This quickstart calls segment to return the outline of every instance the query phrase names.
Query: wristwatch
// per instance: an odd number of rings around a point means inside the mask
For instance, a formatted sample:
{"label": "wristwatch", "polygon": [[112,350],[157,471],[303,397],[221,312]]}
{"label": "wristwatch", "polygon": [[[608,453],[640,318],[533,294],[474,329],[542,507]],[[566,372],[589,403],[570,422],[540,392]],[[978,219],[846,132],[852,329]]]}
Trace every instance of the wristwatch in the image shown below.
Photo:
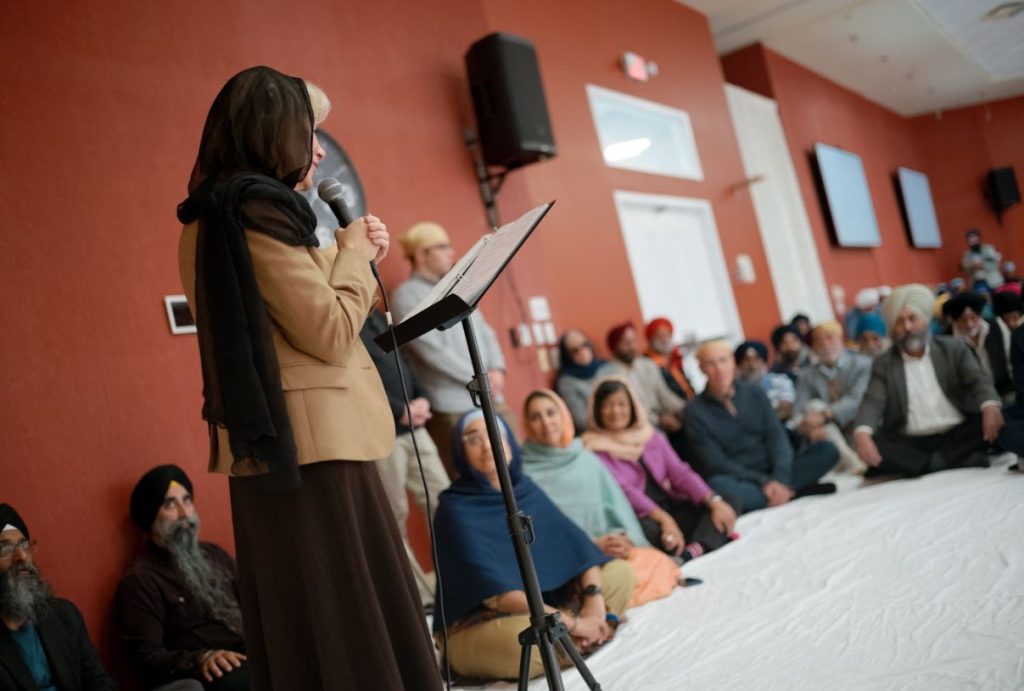
{"label": "wristwatch", "polygon": [[590,597],[602,594],[604,592],[600,586],[593,584],[583,587],[582,593],[583,597]]}
{"label": "wristwatch", "polygon": [[712,494],[705,502],[706,506],[710,507],[714,503],[719,502],[724,500],[722,496],[718,494]]}

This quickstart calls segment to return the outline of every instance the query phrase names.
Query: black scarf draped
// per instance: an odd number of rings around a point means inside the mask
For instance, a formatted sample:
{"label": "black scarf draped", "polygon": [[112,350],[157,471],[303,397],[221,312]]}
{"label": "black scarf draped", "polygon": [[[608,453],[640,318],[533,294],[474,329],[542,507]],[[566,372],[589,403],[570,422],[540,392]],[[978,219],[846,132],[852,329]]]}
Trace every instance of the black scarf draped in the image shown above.
{"label": "black scarf draped", "polygon": [[254,67],[234,76],[218,94],[207,118],[198,157],[189,185],[189,197],[178,206],[178,219],[185,224],[198,221],[195,295],[197,328],[202,369],[204,402],[202,414],[215,436],[215,427],[226,428],[235,460],[252,459],[270,471],[261,478],[274,489],[296,488],[300,483],[295,442],[287,412],[268,314],[259,288],[244,231],[256,231],[293,246],[317,246],[315,214],[304,197],[293,189],[305,176],[310,165],[314,123],[305,82],[264,67]]}

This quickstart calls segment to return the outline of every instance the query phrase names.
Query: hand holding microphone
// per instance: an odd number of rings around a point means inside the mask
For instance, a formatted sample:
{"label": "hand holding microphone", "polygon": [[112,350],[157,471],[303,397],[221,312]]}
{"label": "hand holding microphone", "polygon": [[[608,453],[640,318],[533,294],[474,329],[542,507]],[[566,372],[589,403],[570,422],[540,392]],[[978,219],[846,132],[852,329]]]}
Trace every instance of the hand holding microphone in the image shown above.
{"label": "hand holding microphone", "polygon": [[318,186],[318,195],[331,209],[342,228],[336,231],[336,236],[339,246],[362,253],[370,263],[382,260],[387,255],[390,240],[386,225],[377,217],[370,215],[354,218],[351,211],[344,200],[343,187],[335,178],[325,178]]}

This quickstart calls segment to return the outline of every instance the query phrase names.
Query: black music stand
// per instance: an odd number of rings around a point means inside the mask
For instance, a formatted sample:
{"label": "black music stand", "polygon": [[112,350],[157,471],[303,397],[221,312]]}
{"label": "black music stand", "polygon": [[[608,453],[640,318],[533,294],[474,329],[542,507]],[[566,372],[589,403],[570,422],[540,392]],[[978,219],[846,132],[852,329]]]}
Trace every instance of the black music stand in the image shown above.
{"label": "black music stand", "polygon": [[482,407],[489,438],[497,467],[500,488],[506,508],[506,516],[530,612],[530,626],[519,634],[519,641],[522,647],[518,684],[521,691],[528,689],[531,647],[538,645],[548,687],[552,691],[563,691],[560,667],[555,651],[556,642],[571,659],[590,689],[601,689],[573,644],[567,629],[560,621],[558,613],[546,614],[537,575],[528,545],[535,540],[531,518],[517,508],[489,384],[470,317],[480,300],[555,202],[549,202],[528,212],[515,221],[482,238],[444,277],[404,321],[393,326],[394,336],[386,331],[375,339],[377,344],[388,352],[436,328],[446,329],[462,322],[475,377],[467,386],[475,407]]}

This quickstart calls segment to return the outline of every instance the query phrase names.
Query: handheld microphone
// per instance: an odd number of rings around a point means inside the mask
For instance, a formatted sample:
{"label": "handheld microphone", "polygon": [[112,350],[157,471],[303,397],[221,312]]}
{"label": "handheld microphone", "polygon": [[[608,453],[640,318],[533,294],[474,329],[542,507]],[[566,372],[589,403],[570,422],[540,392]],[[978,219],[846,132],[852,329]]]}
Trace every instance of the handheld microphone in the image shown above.
{"label": "handheld microphone", "polygon": [[337,179],[328,177],[322,180],[318,186],[318,195],[321,200],[327,204],[342,227],[347,227],[355,220],[351,210],[346,203],[344,199],[344,189],[341,183]]}
{"label": "handheld microphone", "polygon": [[[355,219],[351,209],[344,200],[344,189],[342,185],[337,179],[329,177],[323,179],[319,184],[317,190],[319,198],[328,205],[341,227],[348,227]],[[378,270],[375,261],[370,260],[371,269],[375,277],[379,278]]]}

